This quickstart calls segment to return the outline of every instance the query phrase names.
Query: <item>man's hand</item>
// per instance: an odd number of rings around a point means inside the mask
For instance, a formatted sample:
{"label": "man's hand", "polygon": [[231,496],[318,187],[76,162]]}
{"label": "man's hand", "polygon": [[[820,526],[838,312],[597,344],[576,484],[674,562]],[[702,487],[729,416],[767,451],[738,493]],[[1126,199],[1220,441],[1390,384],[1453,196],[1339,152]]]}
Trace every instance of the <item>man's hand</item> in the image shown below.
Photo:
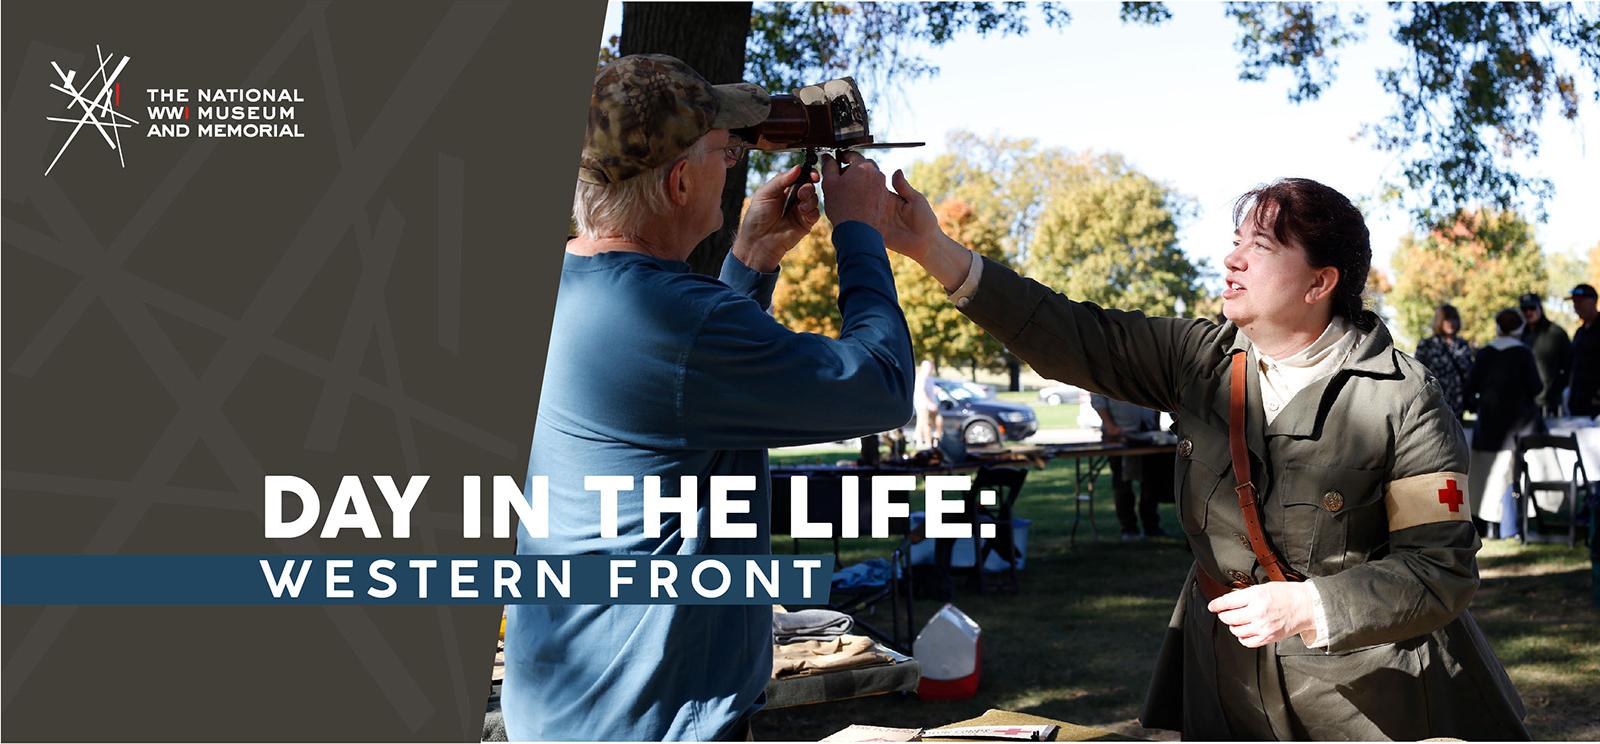
{"label": "man's hand", "polygon": [[752,195],[739,231],[730,250],[745,266],[760,272],[768,273],[776,270],[781,260],[815,225],[820,215],[815,183],[816,173],[810,174],[812,182],[801,186],[795,202],[787,216],[782,212],[789,187],[799,179],[801,168],[796,166],[760,186]]}
{"label": "man's hand", "polygon": [[851,220],[861,221],[875,228],[883,235],[888,248],[920,262],[935,241],[944,237],[934,213],[927,200],[909,184],[902,171],[896,171],[893,180],[895,191],[891,192],[884,187],[882,175],[875,162],[854,151],[841,152],[838,161],[826,155],[821,159],[828,217],[836,224]]}
{"label": "man's hand", "polygon": [[840,154],[843,170],[831,158],[823,156],[823,181],[829,218],[837,223],[852,219],[866,222],[883,234],[887,248],[917,261],[948,291],[953,291],[965,280],[970,270],[972,258],[968,250],[944,234],[928,201],[911,186],[901,171],[895,173],[893,181],[895,191],[891,192],[883,186],[882,176],[874,162],[855,152],[847,151]]}
{"label": "man's hand", "polygon": [[1313,610],[1313,589],[1309,583],[1272,581],[1231,592],[1210,602],[1206,608],[1218,617],[1246,648],[1257,648],[1315,628]]}
{"label": "man's hand", "polygon": [[1102,422],[1102,440],[1113,442],[1123,439],[1124,432],[1111,414],[1104,399],[1096,395],[1092,399],[1092,407]]}
{"label": "man's hand", "polygon": [[899,201],[897,197],[885,188],[883,178],[875,162],[855,151],[843,151],[838,159],[826,154],[821,157],[822,185],[825,192],[825,208],[831,222],[836,225],[849,221],[863,222],[878,231],[888,243],[891,201]]}

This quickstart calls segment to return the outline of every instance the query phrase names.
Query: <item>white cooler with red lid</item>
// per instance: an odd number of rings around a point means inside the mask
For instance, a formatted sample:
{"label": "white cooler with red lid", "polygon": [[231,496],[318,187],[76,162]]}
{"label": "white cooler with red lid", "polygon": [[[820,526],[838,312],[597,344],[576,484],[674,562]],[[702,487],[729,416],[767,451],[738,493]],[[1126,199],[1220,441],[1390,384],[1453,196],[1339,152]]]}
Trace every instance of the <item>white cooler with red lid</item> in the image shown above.
{"label": "white cooler with red lid", "polygon": [[920,665],[921,677],[917,692],[918,696],[925,699],[956,699],[972,697],[977,691],[981,666],[981,629],[976,622],[951,604],[946,604],[929,621],[915,639],[912,653]]}

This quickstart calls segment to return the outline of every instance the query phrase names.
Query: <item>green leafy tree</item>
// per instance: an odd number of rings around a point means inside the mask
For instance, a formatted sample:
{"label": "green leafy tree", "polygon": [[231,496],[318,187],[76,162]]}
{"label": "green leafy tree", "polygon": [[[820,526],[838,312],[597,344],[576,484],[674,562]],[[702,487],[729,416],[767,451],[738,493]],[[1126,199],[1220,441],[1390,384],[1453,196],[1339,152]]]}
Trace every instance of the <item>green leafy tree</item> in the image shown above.
{"label": "green leafy tree", "polygon": [[1192,304],[1188,306],[1182,316],[1188,317],[1209,319],[1220,323],[1225,320],[1222,309],[1223,299],[1219,293],[1202,292],[1201,296]]}
{"label": "green leafy tree", "polygon": [[[896,91],[915,80],[937,74],[940,68],[914,51],[914,45],[942,46],[963,33],[1018,35],[1028,33],[1030,17],[1023,2],[950,2],[926,3],[890,2],[777,2],[753,6],[746,64],[748,79],[772,91],[787,91],[823,80],[850,75],[863,85],[869,99],[882,102],[884,93]],[[1061,27],[1071,20],[1066,8],[1048,3],[1038,8],[1046,26]]]}
{"label": "green leafy tree", "polygon": [[1030,276],[1074,297],[1112,306],[1165,314],[1200,310],[1205,262],[1192,262],[1177,245],[1177,222],[1192,212],[1193,203],[1128,166],[1120,156],[1080,154],[1039,146],[1036,140],[978,136],[965,132],[951,133],[947,153],[911,166],[909,176],[934,201],[954,199],[971,206],[988,234],[995,235],[1000,251]]}
{"label": "green leafy tree", "polygon": [[[924,188],[946,233],[973,250],[1000,263],[1022,267],[1026,273],[1075,298],[1154,314],[1207,313],[1216,302],[1199,288],[1206,264],[1190,261],[1177,244],[1177,223],[1192,209],[1188,200],[1128,166],[1118,155],[1080,155],[1039,147],[1035,141],[979,137],[957,132],[948,153],[911,165],[911,178]],[[918,357],[971,369],[999,367],[1007,361],[1002,346],[951,305],[943,288],[914,262],[891,255],[897,287]],[[831,229],[824,220],[784,260],[774,302],[774,316],[793,329],[833,335],[840,329]]]}
{"label": "green leafy tree", "polygon": [[1177,244],[1177,221],[1190,207],[1188,201],[1130,167],[1119,156],[1096,156],[1075,164],[1081,179],[1051,191],[1023,266],[1028,275],[1076,299],[1094,302],[1103,306],[1142,311],[1159,315],[1176,315],[1179,307],[1194,306],[1202,296],[1198,287],[1204,266],[1191,261]]}
{"label": "green leafy tree", "polygon": [[1389,277],[1377,266],[1370,266],[1364,297],[1367,308],[1380,316],[1386,316],[1388,308],[1387,303],[1387,296],[1393,291],[1394,286]]}
{"label": "green leafy tree", "polygon": [[1549,287],[1544,258],[1529,221],[1513,213],[1487,210],[1459,214],[1451,226],[1403,238],[1391,261],[1397,278],[1387,299],[1393,304],[1401,333],[1412,343],[1431,334],[1431,323],[1436,306],[1447,302],[1456,306],[1462,317],[1461,335],[1478,346],[1495,336],[1494,315],[1502,309],[1515,308],[1520,295],[1529,292],[1546,295]]}
{"label": "green leafy tree", "polygon": [[1547,297],[1544,306],[1545,313],[1553,322],[1563,327],[1570,334],[1578,328],[1581,323],[1571,303],[1566,299],[1571,289],[1578,284],[1587,282],[1588,265],[1585,258],[1571,253],[1552,251],[1545,254],[1545,266],[1548,279],[1548,287],[1554,296]]}
{"label": "green leafy tree", "polygon": [[[995,368],[1003,363],[1003,348],[999,341],[971,321],[956,308],[939,282],[913,261],[894,253],[890,259],[901,304],[905,314],[917,359],[932,359],[937,366],[962,365],[975,372],[979,368]],[[1005,264],[1006,260],[1000,243],[1001,233],[969,204],[958,199],[946,199],[934,208],[942,229],[950,236],[978,253]]]}
{"label": "green leafy tree", "polygon": [[1588,250],[1587,257],[1586,282],[1594,286],[1600,287],[1600,242],[1598,242]]}
{"label": "green leafy tree", "polygon": [[[1423,225],[1441,224],[1462,205],[1485,203],[1504,210],[1521,207],[1537,215],[1554,188],[1547,179],[1521,175],[1512,164],[1538,153],[1537,127],[1548,104],[1556,104],[1562,117],[1575,122],[1585,91],[1600,100],[1600,6],[1593,3],[1395,3],[1393,37],[1410,52],[1404,64],[1380,71],[1380,80],[1397,105],[1388,116],[1365,127],[1365,134],[1382,150],[1397,153],[1402,173],[1386,195],[1403,203]],[[875,106],[903,86],[938,73],[938,67],[915,51],[918,42],[938,47],[964,33],[1025,34],[1035,17],[1051,28],[1067,25],[1071,14],[1058,4],[1037,5],[1031,17],[1022,3],[949,2],[927,3],[820,2],[816,3],[652,3],[624,2],[622,34],[599,53],[602,62],[617,54],[656,52],[677,55],[718,83],[747,78],[777,92],[849,73],[861,81]],[[1339,51],[1362,40],[1368,15],[1357,6],[1310,2],[1226,4],[1239,29],[1235,45],[1241,55],[1240,78],[1261,81],[1274,69],[1288,69],[1295,78],[1288,97],[1296,103],[1317,98],[1335,79]],[[723,213],[735,215],[748,183],[794,162],[788,157],[755,156],[730,172]],[[698,271],[714,273],[731,243],[732,219],[696,250],[689,263]],[[1172,18],[1165,2],[1122,3],[1123,22],[1156,25]]]}
{"label": "green leafy tree", "polygon": [[[992,258],[1003,258],[1031,276],[1078,299],[1087,299],[1112,306],[1165,314],[1200,314],[1216,303],[1200,287],[1206,264],[1191,261],[1177,245],[1177,223],[1193,209],[1188,200],[1132,169],[1118,156],[1077,154],[1054,148],[1041,148],[1035,140],[980,136],[956,131],[945,153],[911,165],[909,176],[940,209],[941,223],[965,244]],[[942,333],[959,333],[961,317],[944,297],[943,289],[930,284],[930,318],[943,310],[950,318],[927,326]],[[979,349],[962,341],[961,354],[976,352],[979,367],[1003,361],[1003,350]],[[939,361],[954,361],[955,354],[931,353]],[[912,291],[902,282],[902,299]]]}
{"label": "green leafy tree", "polygon": [[953,199],[968,204],[990,230],[999,231],[999,244],[1005,255],[1020,262],[1026,260],[1038,221],[1053,190],[1062,185],[1083,179],[1082,169],[1061,167],[1075,157],[1060,149],[1040,147],[1034,138],[981,137],[966,131],[955,131],[948,135],[946,152],[931,159],[915,163],[909,168],[908,177],[934,204]]}
{"label": "green leafy tree", "polygon": [[[1379,80],[1396,105],[1386,117],[1363,128],[1379,149],[1399,156],[1402,175],[1389,191],[1424,225],[1447,224],[1462,205],[1483,203],[1501,210],[1526,209],[1542,220],[1542,205],[1554,192],[1550,180],[1519,173],[1514,164],[1539,152],[1538,128],[1548,105],[1555,104],[1562,118],[1577,121],[1583,85],[1600,101],[1600,5],[1593,3],[1391,3],[1395,21],[1390,35],[1408,52],[1402,65],[1378,71]],[[1262,80],[1271,69],[1288,69],[1295,78],[1288,98],[1296,103],[1317,98],[1335,79],[1338,50],[1361,40],[1367,16],[1357,5],[1301,2],[1229,2],[1226,12],[1238,22],[1242,80]]]}

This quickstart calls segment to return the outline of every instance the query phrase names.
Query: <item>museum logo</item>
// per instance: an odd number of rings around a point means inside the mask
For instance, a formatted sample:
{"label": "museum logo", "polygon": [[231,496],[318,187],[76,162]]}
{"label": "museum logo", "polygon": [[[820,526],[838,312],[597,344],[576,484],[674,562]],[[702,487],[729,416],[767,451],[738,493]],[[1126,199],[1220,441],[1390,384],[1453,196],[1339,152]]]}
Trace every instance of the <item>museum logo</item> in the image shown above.
{"label": "museum logo", "polygon": [[114,152],[121,167],[126,167],[120,130],[138,125],[138,121],[115,110],[121,105],[121,84],[117,81],[131,59],[125,55],[106,54],[96,45],[97,68],[79,87],[78,70],[66,71],[55,60],[51,63],[60,81],[48,87],[65,95],[65,115],[45,117],[50,121],[72,126],[70,132],[45,171],[47,176],[86,127],[92,127],[110,150]]}
{"label": "museum logo", "polygon": [[[300,105],[306,100],[299,87],[227,87],[137,86],[126,89],[120,79],[132,58],[104,51],[97,44],[95,50],[98,67],[83,80],[77,70],[65,70],[59,62],[52,61],[57,79],[48,86],[64,96],[63,109],[50,112],[45,118],[70,129],[44,172],[47,176],[76,141],[95,139],[86,129],[92,129],[114,154],[119,165],[125,169],[124,142],[135,138],[135,132],[152,139],[298,139],[306,136],[302,128]],[[128,108],[136,111],[140,105],[131,98],[143,94],[143,123],[122,112],[126,95]]]}

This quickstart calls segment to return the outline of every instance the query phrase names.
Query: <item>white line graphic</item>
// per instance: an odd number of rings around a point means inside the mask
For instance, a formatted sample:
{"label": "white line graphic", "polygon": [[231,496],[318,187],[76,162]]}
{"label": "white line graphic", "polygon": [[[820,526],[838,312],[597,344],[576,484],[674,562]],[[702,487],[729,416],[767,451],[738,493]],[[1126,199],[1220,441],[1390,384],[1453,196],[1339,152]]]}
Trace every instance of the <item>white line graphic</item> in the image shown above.
{"label": "white line graphic", "polygon": [[[98,67],[81,90],[73,86],[78,71],[64,71],[55,61],[50,62],[60,79],[60,84],[49,84],[50,89],[66,94],[69,98],[65,107],[69,112],[76,105],[83,109],[83,115],[77,119],[49,116],[44,117],[49,121],[73,124],[73,129],[45,171],[47,176],[86,124],[92,125],[110,149],[116,152],[121,166],[126,167],[120,140],[120,129],[137,125],[137,121],[113,109],[113,95],[116,89],[116,81],[131,59],[124,54],[108,74],[107,67],[115,56],[103,53],[98,43],[96,49]],[[84,96],[97,80],[100,86],[91,99]]]}

